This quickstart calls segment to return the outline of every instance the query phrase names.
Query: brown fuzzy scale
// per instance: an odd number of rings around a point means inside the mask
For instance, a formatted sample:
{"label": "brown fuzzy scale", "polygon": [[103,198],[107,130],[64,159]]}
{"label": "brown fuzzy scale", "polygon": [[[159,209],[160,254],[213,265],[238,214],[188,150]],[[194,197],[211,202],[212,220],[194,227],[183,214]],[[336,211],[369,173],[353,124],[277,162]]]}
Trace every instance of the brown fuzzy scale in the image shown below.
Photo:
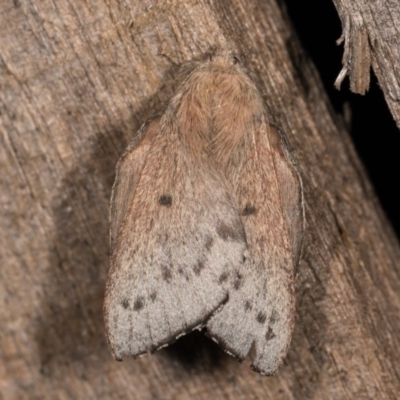
{"label": "brown fuzzy scale", "polygon": [[237,149],[242,146],[244,140],[252,129],[253,118],[261,118],[264,111],[262,100],[254,84],[237,64],[232,64],[224,53],[213,57],[211,61],[199,65],[187,78],[183,83],[181,89],[171,101],[171,108],[165,112],[170,112],[179,127],[179,132],[183,142],[187,144],[195,158],[200,159],[206,154],[212,162],[217,163],[220,167],[225,168]]}
{"label": "brown fuzzy scale", "polygon": [[178,336],[200,326],[206,326],[208,335],[216,340],[230,354],[242,361],[253,347],[256,353],[251,368],[269,376],[278,368],[289,347],[294,323],[294,295],[293,270],[299,259],[303,229],[303,215],[301,182],[279,132],[268,123],[261,95],[245,71],[227,54],[218,54],[207,62],[194,64],[163,113],[145,125],[119,161],[110,207],[111,229],[111,265],[107,281],[104,309],[107,339],[116,359],[148,353],[174,341]]}

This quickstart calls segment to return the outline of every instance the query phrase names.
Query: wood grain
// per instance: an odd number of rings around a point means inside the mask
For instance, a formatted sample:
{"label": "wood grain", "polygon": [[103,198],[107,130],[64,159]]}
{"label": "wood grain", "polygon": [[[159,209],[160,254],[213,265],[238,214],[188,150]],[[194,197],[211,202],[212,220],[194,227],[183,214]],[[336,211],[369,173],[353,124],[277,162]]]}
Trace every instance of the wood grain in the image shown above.
{"label": "wood grain", "polygon": [[[5,2],[0,13],[0,120],[1,141],[0,236],[0,399],[8,399],[303,399],[395,399],[400,391],[400,321],[399,246],[381,210],[340,118],[334,115],[315,70],[303,52],[284,12],[272,1],[150,1],[32,2],[16,0]],[[142,122],[155,113],[172,95],[178,67],[188,60],[201,59],[212,50],[228,43],[240,52],[242,61],[260,87],[271,121],[286,132],[304,184],[307,223],[303,254],[296,281],[297,314],[294,338],[285,363],[273,378],[261,377],[223,353],[199,333],[180,339],[176,344],[152,356],[120,363],[114,362],[105,341],[102,313],[105,278],[109,262],[108,205],[116,162]]]}
{"label": "wood grain", "polygon": [[344,44],[343,67],[337,78],[335,85],[338,89],[347,74],[350,80],[350,89],[355,93],[364,94],[369,89],[370,75],[373,71],[377,78],[393,117],[400,128],[400,46],[399,42],[400,30],[400,3],[396,0],[375,1],[363,0],[332,0],[342,21],[342,35],[338,42]]}

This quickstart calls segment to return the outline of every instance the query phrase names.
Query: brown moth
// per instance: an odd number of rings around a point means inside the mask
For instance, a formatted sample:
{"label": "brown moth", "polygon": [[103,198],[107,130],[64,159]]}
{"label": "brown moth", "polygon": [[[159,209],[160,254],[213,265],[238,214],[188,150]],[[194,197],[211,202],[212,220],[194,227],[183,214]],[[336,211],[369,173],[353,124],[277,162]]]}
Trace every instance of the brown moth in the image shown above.
{"label": "brown moth", "polygon": [[294,270],[299,258],[303,229],[303,212],[301,182],[279,131],[268,123],[262,99],[255,85],[235,59],[219,53],[207,62],[195,64],[161,115],[145,124],[119,161],[111,201],[111,265],[107,279],[104,312],[107,338],[114,357],[119,361],[125,356],[137,357],[156,350],[175,341],[178,337],[195,329],[206,327],[208,335],[220,344],[225,351],[242,361],[254,347],[253,370],[269,376],[277,369],[288,350],[293,330],[295,313]]}

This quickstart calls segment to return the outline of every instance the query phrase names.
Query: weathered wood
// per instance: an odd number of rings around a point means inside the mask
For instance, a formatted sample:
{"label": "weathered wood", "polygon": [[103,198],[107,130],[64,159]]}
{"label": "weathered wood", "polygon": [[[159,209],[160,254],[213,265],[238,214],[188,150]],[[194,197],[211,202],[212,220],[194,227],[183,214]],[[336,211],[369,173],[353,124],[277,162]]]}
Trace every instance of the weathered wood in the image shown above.
{"label": "weathered wood", "polygon": [[400,3],[396,0],[375,1],[365,0],[333,0],[342,22],[342,35],[338,42],[344,43],[343,66],[335,84],[338,89],[347,74],[350,80],[350,89],[356,93],[365,94],[369,87],[371,66],[384,93],[385,98],[398,127],[400,127],[400,44],[399,40],[400,34]]}
{"label": "weathered wood", "polygon": [[[87,2],[25,2],[16,0],[3,7],[0,17],[0,164],[2,168],[0,222],[0,275],[0,399],[203,399],[218,398],[245,399],[396,399],[400,390],[400,310],[399,247],[366,179],[343,124],[330,108],[317,74],[303,52],[287,20],[273,0],[254,2],[235,0],[231,2],[217,1],[109,2],[102,0]],[[142,122],[157,111],[172,94],[178,65],[228,44],[236,49],[261,89],[272,121],[286,132],[303,179],[306,207],[306,236],[296,284],[297,320],[293,342],[284,366],[270,379],[250,371],[247,361],[240,365],[199,333],[180,339],[176,344],[149,357],[116,363],[105,344],[102,311],[105,275],[108,267],[108,203],[117,159]]]}

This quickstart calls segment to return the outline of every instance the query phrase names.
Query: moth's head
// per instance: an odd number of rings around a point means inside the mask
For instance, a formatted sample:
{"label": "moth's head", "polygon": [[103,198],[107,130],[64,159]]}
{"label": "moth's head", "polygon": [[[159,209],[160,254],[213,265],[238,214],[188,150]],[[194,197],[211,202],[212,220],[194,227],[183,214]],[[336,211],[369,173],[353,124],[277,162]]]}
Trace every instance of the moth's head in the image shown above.
{"label": "moth's head", "polygon": [[240,58],[237,52],[232,51],[228,50],[223,50],[219,49],[221,50],[216,50],[214,53],[209,56],[209,63],[216,67],[225,68],[226,70],[227,66],[233,67],[240,64]]}

